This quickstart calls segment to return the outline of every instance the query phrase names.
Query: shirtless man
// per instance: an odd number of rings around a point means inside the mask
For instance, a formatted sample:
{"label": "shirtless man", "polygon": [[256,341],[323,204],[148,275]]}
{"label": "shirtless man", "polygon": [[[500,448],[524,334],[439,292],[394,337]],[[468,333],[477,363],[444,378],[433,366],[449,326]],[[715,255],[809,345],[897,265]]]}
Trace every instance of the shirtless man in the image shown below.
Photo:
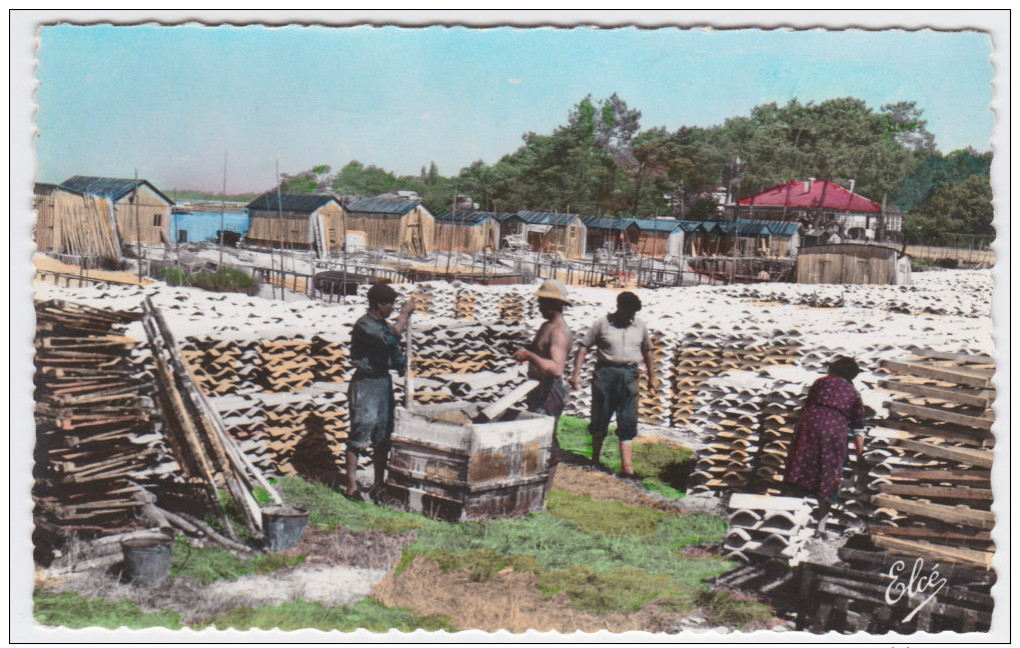
{"label": "shirtless man", "polygon": [[515,360],[529,364],[528,377],[539,381],[539,385],[529,393],[527,403],[529,411],[555,417],[553,438],[554,462],[559,446],[554,432],[565,403],[566,390],[562,379],[564,374],[571,341],[571,337],[563,317],[563,307],[570,304],[563,284],[556,280],[546,280],[536,293],[539,309],[545,321],[540,327],[532,343],[528,348],[519,350],[512,355]]}

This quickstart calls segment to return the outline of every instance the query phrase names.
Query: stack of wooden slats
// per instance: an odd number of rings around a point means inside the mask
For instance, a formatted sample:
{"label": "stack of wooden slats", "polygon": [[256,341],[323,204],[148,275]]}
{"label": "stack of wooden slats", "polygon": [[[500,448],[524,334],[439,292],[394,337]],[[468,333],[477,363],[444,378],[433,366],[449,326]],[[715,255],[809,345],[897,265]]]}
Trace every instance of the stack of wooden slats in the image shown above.
{"label": "stack of wooden slats", "polygon": [[145,355],[136,341],[123,335],[128,324],[139,319],[138,313],[104,310],[56,301],[37,303],[35,412],[37,440],[34,497],[37,507],[37,522],[73,529],[129,526],[140,503],[132,497],[140,488],[161,486],[178,480],[179,466],[157,428],[158,413],[154,409],[154,383]]}
{"label": "stack of wooden slats", "polygon": [[991,428],[995,416],[991,408],[996,393],[990,381],[995,369],[991,358],[968,354],[950,354],[925,351],[906,361],[885,361],[882,365],[896,376],[880,384],[897,395],[887,405],[889,415],[877,432],[887,435],[892,452],[871,470],[879,492],[871,500],[875,506],[895,513],[888,518],[893,524],[875,524],[868,528],[875,546],[897,553],[937,560],[971,568],[989,569],[994,549],[990,534],[996,519],[990,508],[993,500],[990,472],[994,455]]}

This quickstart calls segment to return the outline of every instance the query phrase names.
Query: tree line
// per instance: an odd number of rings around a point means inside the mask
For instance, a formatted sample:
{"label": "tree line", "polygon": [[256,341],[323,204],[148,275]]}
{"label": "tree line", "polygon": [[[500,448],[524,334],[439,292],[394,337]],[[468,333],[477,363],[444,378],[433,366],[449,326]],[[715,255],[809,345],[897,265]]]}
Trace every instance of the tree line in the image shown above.
{"label": "tree line", "polygon": [[792,179],[811,177],[833,181],[886,206],[899,208],[904,213],[904,235],[909,242],[951,246],[963,235],[986,241],[993,237],[990,174],[991,153],[967,150],[941,154],[916,102],[904,101],[871,109],[861,100],[850,97],[801,104],[796,98],[783,105],[768,102],[712,127],[641,128],[641,113],[615,94],[599,101],[587,96],[569,110],[565,123],[548,134],[524,133],[520,147],[491,165],[479,159],[450,177],[441,175],[433,161],[416,176],[403,176],[354,160],[335,171],[326,164],[286,178],[281,189],[288,193],[332,192],[338,194],[372,196],[398,189],[415,191],[433,213],[451,209],[454,194],[467,194],[484,211],[538,210],[621,217],[671,216],[695,220],[714,217],[718,205],[712,193],[720,189],[736,199],[749,196]]}

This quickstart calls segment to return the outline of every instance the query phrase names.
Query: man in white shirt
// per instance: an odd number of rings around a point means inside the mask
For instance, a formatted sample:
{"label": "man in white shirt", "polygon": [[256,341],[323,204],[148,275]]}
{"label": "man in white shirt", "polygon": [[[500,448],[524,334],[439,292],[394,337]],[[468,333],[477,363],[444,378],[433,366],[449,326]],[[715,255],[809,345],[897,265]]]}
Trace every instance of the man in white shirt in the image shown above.
{"label": "man in white shirt", "polygon": [[621,475],[627,477],[633,476],[631,441],[637,436],[638,366],[643,360],[648,377],[648,388],[655,391],[657,384],[647,326],[635,315],[642,307],[639,297],[628,290],[617,295],[617,310],[596,320],[581,341],[575,359],[570,384],[573,389],[579,389],[581,370],[589,347],[595,346],[597,355],[595,370],[592,383],[592,410],[589,430],[592,435],[592,464],[599,466],[601,452],[611,417],[615,412],[621,459]]}

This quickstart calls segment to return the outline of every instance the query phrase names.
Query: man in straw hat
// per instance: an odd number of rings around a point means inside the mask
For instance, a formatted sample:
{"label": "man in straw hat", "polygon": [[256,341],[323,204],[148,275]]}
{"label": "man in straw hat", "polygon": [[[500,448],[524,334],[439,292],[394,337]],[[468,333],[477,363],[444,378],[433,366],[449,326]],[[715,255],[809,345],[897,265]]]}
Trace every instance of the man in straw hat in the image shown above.
{"label": "man in straw hat", "polygon": [[581,370],[589,347],[595,346],[597,354],[595,370],[592,383],[592,410],[589,430],[592,436],[592,465],[600,466],[600,456],[612,414],[616,414],[618,439],[621,458],[621,477],[633,477],[631,442],[637,434],[638,366],[643,360],[648,378],[648,389],[655,391],[657,383],[647,326],[636,314],[642,306],[638,296],[629,291],[618,294],[616,311],[596,319],[580,342],[575,358],[570,384],[573,389],[579,389]]}
{"label": "man in straw hat", "polygon": [[528,363],[529,378],[539,381],[539,385],[529,393],[527,403],[529,411],[554,417],[553,458],[555,463],[558,446],[554,430],[564,406],[566,391],[563,380],[571,338],[563,316],[563,307],[570,305],[565,286],[554,278],[543,282],[536,293],[540,313],[545,320],[537,332],[533,341],[529,347],[517,351],[512,355],[515,360]]}

